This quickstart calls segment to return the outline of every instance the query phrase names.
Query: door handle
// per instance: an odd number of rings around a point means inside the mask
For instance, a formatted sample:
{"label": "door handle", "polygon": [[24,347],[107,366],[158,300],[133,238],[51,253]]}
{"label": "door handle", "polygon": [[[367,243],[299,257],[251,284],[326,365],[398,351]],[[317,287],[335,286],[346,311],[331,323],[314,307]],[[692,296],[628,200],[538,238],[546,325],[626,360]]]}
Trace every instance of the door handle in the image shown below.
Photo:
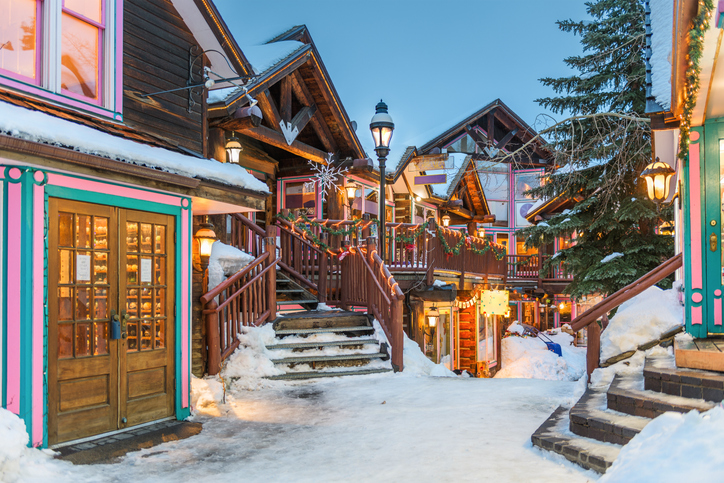
{"label": "door handle", "polygon": [[120,329],[121,333],[121,338],[126,340],[127,336],[127,322],[130,317],[128,313],[124,310],[121,313]]}
{"label": "door handle", "polygon": [[717,240],[718,242],[717,236],[714,232],[710,236],[710,248],[712,252],[716,252],[718,247],[718,245]]}

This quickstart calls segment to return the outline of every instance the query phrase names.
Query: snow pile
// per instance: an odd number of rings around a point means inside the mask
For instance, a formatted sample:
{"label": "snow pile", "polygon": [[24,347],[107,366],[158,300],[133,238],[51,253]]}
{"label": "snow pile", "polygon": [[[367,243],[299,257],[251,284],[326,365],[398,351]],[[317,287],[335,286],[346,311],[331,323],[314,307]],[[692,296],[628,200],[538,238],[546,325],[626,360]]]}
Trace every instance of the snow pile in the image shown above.
{"label": "snow pile", "polygon": [[[585,373],[586,367],[586,349],[572,346],[573,338],[570,334],[559,332],[547,336],[553,341],[561,345],[562,357],[557,356],[554,352],[548,350],[546,344],[540,339],[536,337],[524,337],[512,336],[502,339],[502,369],[496,373],[495,378],[523,378],[571,381],[579,380]],[[523,327],[516,322],[509,327],[508,332],[519,334],[523,332]]]}
{"label": "snow pile", "polygon": [[625,256],[624,255],[624,254],[619,252],[615,252],[603,258],[600,262],[602,264],[608,263],[608,262],[617,258]]}
{"label": "snow pile", "polygon": [[673,347],[666,349],[659,346],[656,346],[646,351],[639,351],[629,358],[607,367],[595,369],[591,375],[591,386],[605,388],[609,386],[616,375],[640,375],[643,371],[644,364],[647,357],[670,357],[673,361]]}
{"label": "snow pile", "polygon": [[252,65],[255,73],[260,74],[282,61],[294,53],[306,47],[304,43],[296,41],[279,41],[267,44],[252,46],[247,46],[242,48],[243,53]]}
{"label": "snow pile", "polygon": [[720,481],[724,472],[724,453],[721,449],[724,445],[724,408],[718,406],[702,414],[696,411],[692,411],[686,414],[668,412],[658,417],[651,422],[624,447],[614,463],[599,481],[603,483],[620,482],[632,483],[643,482]]}
{"label": "snow pile", "polygon": [[426,357],[422,352],[418,344],[407,337],[404,333],[403,361],[403,375],[426,375],[434,377],[456,377],[455,373],[451,371],[444,364],[436,364]]}
{"label": "snow pile", "polygon": [[209,258],[208,275],[208,287],[209,291],[216,287],[232,275],[236,273],[254,260],[254,257],[232,246],[217,241],[213,244],[211,254]]}
{"label": "snow pile", "polygon": [[635,350],[639,346],[657,339],[663,334],[683,325],[683,309],[678,299],[678,289],[663,290],[653,285],[645,291],[621,305],[618,311],[601,335],[601,361],[605,361],[612,357],[631,350]]}
{"label": "snow pile", "polygon": [[671,78],[672,66],[671,62],[672,48],[672,39],[674,4],[673,0],[650,0],[651,48],[651,55],[649,59],[652,74],[651,81],[651,93],[655,98],[657,103],[666,110],[671,107]]}
{"label": "snow pile", "polygon": [[256,389],[267,386],[270,381],[265,381],[263,377],[283,374],[282,370],[276,368],[270,357],[270,351],[266,350],[266,345],[272,345],[275,340],[275,333],[272,324],[267,324],[260,327],[241,327],[242,332],[238,336],[240,343],[239,347],[230,357],[223,370],[223,378],[235,378],[234,385],[239,388],[250,389]]}
{"label": "snow pile", "polygon": [[220,163],[214,160],[203,159],[140,143],[93,129],[89,127],[39,112],[0,102],[0,133],[7,134],[13,137],[46,144],[64,147],[80,152],[147,167],[192,178],[208,179],[227,185],[250,189],[258,192],[269,193],[267,186],[239,165],[231,163]]}
{"label": "snow pile", "polygon": [[214,407],[222,403],[224,396],[224,388],[222,383],[213,377],[198,378],[192,375],[191,384],[191,404],[193,409],[201,409]]}

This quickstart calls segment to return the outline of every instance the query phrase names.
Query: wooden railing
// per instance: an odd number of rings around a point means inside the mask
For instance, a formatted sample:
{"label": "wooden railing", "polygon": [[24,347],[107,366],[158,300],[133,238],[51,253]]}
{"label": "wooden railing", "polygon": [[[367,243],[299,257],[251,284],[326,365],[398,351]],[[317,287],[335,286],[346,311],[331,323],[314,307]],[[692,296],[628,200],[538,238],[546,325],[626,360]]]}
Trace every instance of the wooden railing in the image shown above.
{"label": "wooden railing", "polygon": [[599,367],[600,351],[600,341],[601,329],[596,321],[600,318],[605,317],[612,310],[669,276],[682,266],[683,262],[682,253],[671,258],[637,280],[604,299],[600,302],[575,318],[571,323],[571,328],[575,333],[586,327],[588,332],[587,353],[587,367],[589,382],[592,371]]}
{"label": "wooden railing", "polygon": [[[206,323],[207,371],[210,376],[220,372],[221,364],[239,345],[238,335],[242,326],[258,326],[276,318],[276,266],[278,262],[274,240],[274,228],[269,226],[266,232],[244,217],[241,223],[249,224],[252,239],[257,238],[253,243],[264,250],[253,262],[199,298],[204,307],[202,312]],[[262,246],[262,236],[268,241]]]}
{"label": "wooden railing", "polygon": [[[434,236],[430,230],[435,228],[428,226],[425,230],[420,230],[420,225],[416,224],[400,223],[390,223],[386,228],[388,237],[387,239],[385,260],[389,269],[393,271],[398,270],[424,270],[428,267],[431,244]],[[416,235],[411,241],[399,240],[397,238],[414,236],[412,235]]]}
{"label": "wooden railing", "polygon": [[538,255],[507,255],[508,274],[508,278],[513,279],[538,279],[539,267]]}
{"label": "wooden railing", "polygon": [[266,235],[265,231],[255,223],[239,213],[230,214],[231,220],[231,224],[230,228],[231,236],[231,245],[251,255],[256,258],[260,256],[264,252],[263,239]]}
{"label": "wooden railing", "polygon": [[[458,272],[462,290],[462,284],[466,275],[501,278],[504,282],[508,273],[506,256],[503,256],[499,261],[495,256],[493,250],[489,249],[482,254],[477,254],[463,244],[458,255],[447,256],[442,242],[436,232],[429,245],[431,254],[430,261],[431,269],[428,273],[428,283],[432,284],[432,275],[435,270]],[[465,235],[457,230],[442,228],[442,236],[447,244],[451,248],[455,247]],[[479,250],[483,250],[487,241],[478,237],[470,237],[470,247]],[[437,229],[433,224],[432,229],[435,233]]]}
{"label": "wooden railing", "polygon": [[[560,261],[556,262],[548,262],[553,259],[554,255],[541,254],[539,257],[540,268],[539,273],[539,279],[552,281],[557,280],[564,281],[573,279],[573,276],[565,271]],[[549,266],[545,267],[547,263]]]}

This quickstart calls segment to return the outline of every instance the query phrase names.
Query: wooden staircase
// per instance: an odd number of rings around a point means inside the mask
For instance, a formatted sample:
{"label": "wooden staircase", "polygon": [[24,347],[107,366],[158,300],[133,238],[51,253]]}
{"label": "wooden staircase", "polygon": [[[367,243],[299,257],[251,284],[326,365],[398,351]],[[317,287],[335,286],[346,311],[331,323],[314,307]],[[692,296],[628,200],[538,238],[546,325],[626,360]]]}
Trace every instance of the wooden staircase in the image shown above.
{"label": "wooden staircase", "polygon": [[621,449],[654,418],[668,411],[684,413],[694,410],[704,412],[724,400],[724,373],[720,372],[677,368],[671,358],[647,358],[643,373],[636,376],[617,376],[607,389],[588,389],[577,403],[570,410],[560,407],[545,421],[531,437],[532,443],[539,448],[561,454],[569,460],[585,468],[604,473],[617,457]]}
{"label": "wooden staircase", "polygon": [[273,361],[277,367],[285,371],[284,374],[268,377],[270,379],[293,380],[381,373],[392,371],[387,343],[381,343],[369,316],[362,314],[345,311],[304,311],[277,318],[273,324],[276,335],[275,343],[265,347],[275,355]]}
{"label": "wooden staircase", "polygon": [[313,310],[317,308],[319,301],[317,297],[298,283],[293,280],[286,274],[282,271],[278,271],[276,281],[276,303],[278,312],[284,312],[290,310],[299,310],[299,308],[307,310]]}

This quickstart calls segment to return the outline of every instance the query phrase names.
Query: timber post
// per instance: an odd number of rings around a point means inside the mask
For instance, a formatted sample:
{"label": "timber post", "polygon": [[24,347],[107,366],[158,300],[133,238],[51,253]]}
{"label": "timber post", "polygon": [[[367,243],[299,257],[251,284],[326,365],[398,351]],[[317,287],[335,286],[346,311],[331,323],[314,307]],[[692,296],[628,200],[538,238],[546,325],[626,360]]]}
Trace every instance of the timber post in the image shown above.
{"label": "timber post", "polygon": [[403,370],[403,356],[404,342],[403,325],[402,321],[403,317],[403,302],[404,296],[400,296],[394,292],[390,294],[392,305],[391,310],[392,322],[391,326],[392,336],[392,346],[391,363],[395,372],[399,372]]}
{"label": "timber post", "polygon": [[208,375],[215,375],[219,373],[221,364],[220,335],[219,330],[218,313],[216,310],[218,306],[217,302],[212,299],[205,308],[207,344],[208,348],[207,371]]}
{"label": "timber post", "polygon": [[601,329],[597,321],[587,325],[587,368],[588,382],[591,383],[591,375],[593,371],[599,367],[600,353],[600,343]]}
{"label": "timber post", "polygon": [[434,218],[430,218],[428,228],[432,233],[429,243],[427,234],[425,232],[425,255],[427,259],[426,285],[432,286],[434,282],[434,277],[435,263],[436,257],[440,255],[431,249],[434,246],[438,246],[440,245],[433,242],[437,236],[437,226]]}
{"label": "timber post", "polygon": [[[270,313],[269,320],[274,320],[276,316],[276,267],[275,267],[267,271],[267,284],[266,288],[267,292],[267,302]],[[266,228],[266,251],[270,254],[265,265],[267,267],[271,266],[276,261],[276,228],[270,224]]]}
{"label": "timber post", "polygon": [[366,255],[370,266],[373,271],[371,275],[367,269],[362,269],[362,271],[365,275],[367,286],[367,301],[368,313],[374,316],[375,285],[374,276],[374,262],[373,253],[377,246],[375,238],[369,236],[366,240],[366,248],[367,252]]}
{"label": "timber post", "polygon": [[[318,271],[317,288],[318,286],[318,301],[321,303],[326,303],[327,297],[328,263],[327,265],[328,254],[326,250],[317,254],[319,261],[317,265]],[[328,239],[326,231],[320,234],[323,243],[327,244]]]}

